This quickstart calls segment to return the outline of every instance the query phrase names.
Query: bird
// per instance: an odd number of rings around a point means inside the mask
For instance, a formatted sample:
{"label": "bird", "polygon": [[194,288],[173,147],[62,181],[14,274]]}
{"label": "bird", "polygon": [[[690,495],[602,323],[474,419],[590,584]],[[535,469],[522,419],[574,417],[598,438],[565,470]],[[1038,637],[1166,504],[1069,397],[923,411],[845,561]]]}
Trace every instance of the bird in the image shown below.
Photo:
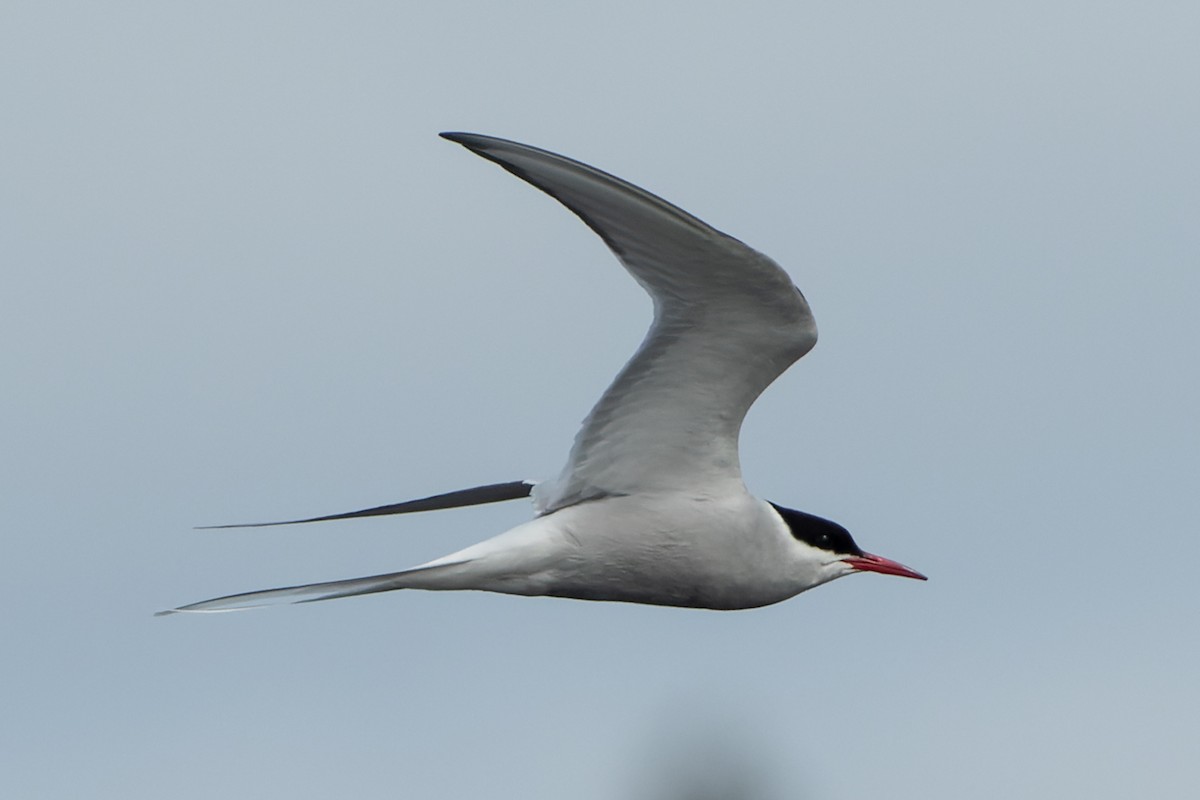
{"label": "bird", "polygon": [[806,298],[783,269],[768,257],[644,189],[579,161],[515,141],[471,133],[447,132],[439,135],[494,163],[557,200],[596,233],[653,301],[653,320],[642,343],[582,422],[561,472],[553,479],[507,481],[346,513],[276,522],[213,526],[231,528],[283,525],[430,511],[531,497],[533,519],[456,552],[398,572],[228,595],[159,612],[163,614],[233,610],[286,603],[321,601],[403,589],[464,590],[718,610],[752,609],[777,603],[840,577],[869,572],[926,580],[926,576],[902,564],[862,550],[845,527],[832,521],[757,498],[744,486],[737,443],[745,415],[762,391],[817,343],[817,328]]}

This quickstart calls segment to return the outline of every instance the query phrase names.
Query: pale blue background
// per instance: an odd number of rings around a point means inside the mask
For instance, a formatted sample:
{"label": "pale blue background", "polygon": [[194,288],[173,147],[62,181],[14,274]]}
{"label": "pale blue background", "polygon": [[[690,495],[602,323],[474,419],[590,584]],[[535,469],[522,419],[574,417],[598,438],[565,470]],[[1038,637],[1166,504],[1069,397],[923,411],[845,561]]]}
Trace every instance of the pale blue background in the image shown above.
{"label": "pale blue background", "polygon": [[[0,570],[0,795],[16,798],[702,798],[688,785],[709,782],[721,798],[1193,798],[1198,753],[1200,345],[1200,11],[1195,3],[1014,2],[642,3],[6,3],[0,13],[0,477],[4,521]],[[340,511],[493,481],[554,474],[578,422],[641,337],[650,305],[590,231],[552,201],[434,133],[444,129],[478,130],[562,151],[643,185],[778,259],[806,292],[823,330],[821,344],[754,407],[742,437],[747,483],[760,495],[843,521],[865,547],[927,571],[930,583],[857,576],[763,611],[716,613],[467,594],[401,593],[255,613],[154,619],[152,611],[223,593],[399,569],[498,532],[528,516],[525,504],[295,529],[200,532],[190,526]]]}

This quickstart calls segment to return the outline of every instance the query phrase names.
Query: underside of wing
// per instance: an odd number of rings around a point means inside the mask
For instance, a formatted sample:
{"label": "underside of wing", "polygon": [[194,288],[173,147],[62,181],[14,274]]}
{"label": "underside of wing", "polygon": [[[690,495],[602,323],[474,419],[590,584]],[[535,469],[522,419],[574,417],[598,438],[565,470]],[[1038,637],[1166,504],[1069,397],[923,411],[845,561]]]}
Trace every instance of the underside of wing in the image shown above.
{"label": "underside of wing", "polygon": [[533,481],[526,480],[484,485],[408,501],[354,511],[294,520],[202,526],[198,529],[227,529],[278,526],[367,517],[402,514],[471,506],[523,498],[530,495],[535,485]]}
{"label": "underside of wing", "polygon": [[509,141],[471,134],[443,134],[558,199],[599,235],[654,301],[655,317],[645,341],[586,418],[560,478],[541,484],[534,490],[535,506],[543,513],[595,497],[702,486],[741,479],[736,442],[745,413],[764,389],[816,343],[816,326],[806,301],[787,274],[772,260],[656,196],[610,174],[556,154]]}

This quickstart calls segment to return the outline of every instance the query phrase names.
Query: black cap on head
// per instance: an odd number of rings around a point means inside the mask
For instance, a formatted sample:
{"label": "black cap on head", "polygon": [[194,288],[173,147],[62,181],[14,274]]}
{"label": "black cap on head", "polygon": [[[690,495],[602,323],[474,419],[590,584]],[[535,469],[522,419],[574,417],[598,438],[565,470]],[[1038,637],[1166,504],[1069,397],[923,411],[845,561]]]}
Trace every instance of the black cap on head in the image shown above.
{"label": "black cap on head", "polygon": [[795,538],[817,548],[841,555],[861,556],[865,553],[855,542],[848,531],[839,524],[811,514],[787,508],[771,503],[772,507],[780,514]]}

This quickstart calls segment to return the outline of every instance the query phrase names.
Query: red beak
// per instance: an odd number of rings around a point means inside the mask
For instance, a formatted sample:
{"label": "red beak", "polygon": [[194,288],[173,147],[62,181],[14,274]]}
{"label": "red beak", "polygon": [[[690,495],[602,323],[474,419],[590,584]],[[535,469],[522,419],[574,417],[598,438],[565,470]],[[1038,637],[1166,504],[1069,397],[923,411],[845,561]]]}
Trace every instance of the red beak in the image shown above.
{"label": "red beak", "polygon": [[867,571],[922,580],[927,580],[926,576],[904,565],[886,558],[864,552],[863,556],[849,557],[842,560],[858,571]]}

